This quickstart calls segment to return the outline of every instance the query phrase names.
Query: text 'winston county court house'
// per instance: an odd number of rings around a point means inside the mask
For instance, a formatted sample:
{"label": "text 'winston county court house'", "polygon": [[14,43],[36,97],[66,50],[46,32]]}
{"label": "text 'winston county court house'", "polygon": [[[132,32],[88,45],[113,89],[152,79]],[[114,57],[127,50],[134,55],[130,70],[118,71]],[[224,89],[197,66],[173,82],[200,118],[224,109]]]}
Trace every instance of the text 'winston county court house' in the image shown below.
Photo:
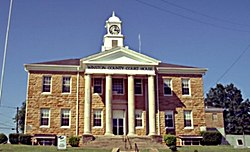
{"label": "text 'winston county court house'", "polygon": [[106,22],[107,33],[103,38],[103,44],[101,50],[97,53],[84,58],[74,59],[69,59],[29,64],[24,65],[28,74],[27,91],[27,103],[25,127],[25,133],[35,135],[40,139],[46,140],[51,135],[58,135],[75,136],[90,135],[117,136],[121,135],[134,136],[140,136],[163,135],[169,133],[174,134],[178,137],[178,141],[193,140],[200,138],[200,129],[205,126],[205,115],[203,89],[203,77],[207,69],[164,63],[151,57],[130,49],[124,46],[124,37],[122,33],[122,22],[114,13]]}

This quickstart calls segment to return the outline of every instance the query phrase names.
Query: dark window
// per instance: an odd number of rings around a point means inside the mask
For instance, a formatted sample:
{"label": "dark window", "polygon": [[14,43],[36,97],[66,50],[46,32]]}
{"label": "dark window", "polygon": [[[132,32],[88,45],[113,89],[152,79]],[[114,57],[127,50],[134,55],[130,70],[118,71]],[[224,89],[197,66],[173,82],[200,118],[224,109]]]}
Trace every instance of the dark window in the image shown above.
{"label": "dark window", "polygon": [[136,110],[135,113],[135,126],[138,127],[142,127],[142,111],[140,110]]}
{"label": "dark window", "polygon": [[134,79],[134,88],[135,94],[142,94],[142,79]]}
{"label": "dark window", "polygon": [[184,127],[192,127],[192,115],[191,111],[184,111]]}
{"label": "dark window", "polygon": [[171,83],[171,79],[164,79],[164,95],[171,95],[172,94]]}
{"label": "dark window", "polygon": [[173,120],[173,112],[171,111],[166,111],[165,114],[165,127],[169,128],[173,128],[174,127]]}
{"label": "dark window", "polygon": [[190,95],[190,88],[189,83],[189,79],[182,79],[182,95]]}
{"label": "dark window", "polygon": [[112,48],[119,46],[118,45],[118,41],[116,40],[112,40]]}
{"label": "dark window", "polygon": [[100,110],[94,110],[94,115],[93,119],[94,117],[93,122],[93,126],[96,127],[101,127],[102,123],[101,124],[102,118],[101,120],[102,116],[102,111]]}
{"label": "dark window", "polygon": [[70,110],[68,109],[65,109],[61,110],[61,126],[69,126],[69,124],[70,120],[69,122],[70,116]]}
{"label": "dark window", "polygon": [[71,77],[63,77],[62,91],[64,93],[70,93],[70,85]]}
{"label": "dark window", "polygon": [[41,91],[46,92],[50,92],[51,84],[51,76],[44,76],[43,79],[43,90]]}
{"label": "dark window", "polygon": [[123,94],[123,79],[119,79],[115,78],[113,79],[112,80],[112,88],[113,94]]}
{"label": "dark window", "polygon": [[50,119],[49,113],[49,109],[41,109],[41,111],[40,115],[41,113],[40,118],[40,125],[43,126],[49,126],[49,117]]}
{"label": "dark window", "polygon": [[97,93],[102,94],[102,79],[100,78],[94,78],[94,93]]}

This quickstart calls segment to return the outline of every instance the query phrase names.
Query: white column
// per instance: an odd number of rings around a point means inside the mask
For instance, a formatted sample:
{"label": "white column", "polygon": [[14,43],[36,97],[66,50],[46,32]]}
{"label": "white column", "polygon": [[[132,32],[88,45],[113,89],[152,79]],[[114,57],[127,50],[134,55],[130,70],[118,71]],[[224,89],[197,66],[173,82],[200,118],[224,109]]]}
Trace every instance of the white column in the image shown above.
{"label": "white column", "polygon": [[91,75],[87,74],[85,76],[85,93],[84,108],[84,134],[91,134],[91,122],[90,124],[91,120]]}
{"label": "white column", "polygon": [[135,76],[131,75],[129,76],[128,77],[128,136],[132,136],[135,135],[135,109],[134,92],[134,77]]}
{"label": "white column", "polygon": [[154,77],[155,76],[151,75],[149,76],[148,77],[148,99],[149,105],[148,103],[149,109],[149,135],[155,135],[156,133],[156,129],[155,125],[156,127],[155,114],[155,92],[154,81]]}
{"label": "white column", "polygon": [[112,79],[111,75],[107,75],[106,78],[106,93],[105,97],[106,109],[106,128],[105,135],[113,135],[113,127],[112,112]]}

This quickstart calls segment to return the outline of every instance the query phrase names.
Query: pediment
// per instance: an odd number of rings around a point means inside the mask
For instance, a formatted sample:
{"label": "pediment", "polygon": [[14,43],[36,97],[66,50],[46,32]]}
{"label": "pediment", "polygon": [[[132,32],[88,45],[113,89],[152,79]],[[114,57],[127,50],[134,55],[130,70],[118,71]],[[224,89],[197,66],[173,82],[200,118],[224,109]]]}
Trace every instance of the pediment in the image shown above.
{"label": "pediment", "polygon": [[117,47],[110,50],[105,51],[89,56],[86,58],[81,59],[82,63],[89,64],[114,64],[133,65],[157,65],[161,62],[160,61],[143,54],[137,52],[123,47]]}

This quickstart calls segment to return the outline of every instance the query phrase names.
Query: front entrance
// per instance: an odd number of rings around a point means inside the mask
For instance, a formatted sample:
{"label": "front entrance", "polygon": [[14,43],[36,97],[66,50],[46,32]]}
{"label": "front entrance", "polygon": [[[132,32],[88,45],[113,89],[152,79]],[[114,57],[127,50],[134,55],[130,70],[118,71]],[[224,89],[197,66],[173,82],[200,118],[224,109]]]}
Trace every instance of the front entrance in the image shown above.
{"label": "front entrance", "polygon": [[124,114],[124,110],[113,110],[113,134],[116,135],[124,135],[124,123],[125,125],[124,121],[125,123]]}

